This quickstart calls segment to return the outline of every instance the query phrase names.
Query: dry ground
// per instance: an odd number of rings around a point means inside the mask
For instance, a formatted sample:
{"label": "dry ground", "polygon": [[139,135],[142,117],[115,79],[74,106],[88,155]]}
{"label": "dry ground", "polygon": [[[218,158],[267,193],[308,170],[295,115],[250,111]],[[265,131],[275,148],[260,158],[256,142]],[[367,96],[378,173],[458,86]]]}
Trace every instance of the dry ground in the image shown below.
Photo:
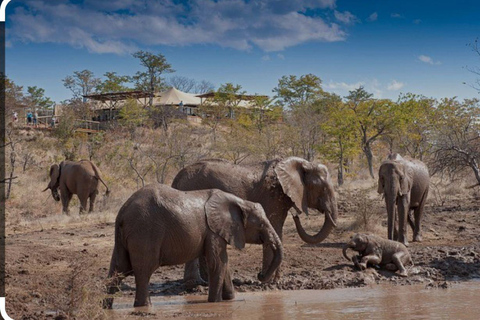
{"label": "dry ground", "polygon": [[[376,194],[373,182],[362,185],[352,185],[339,189],[339,207],[341,215],[337,229],[320,245],[307,245],[297,236],[291,216],[287,220],[284,233],[285,258],[283,264],[283,277],[278,283],[262,284],[255,279],[260,268],[261,246],[249,245],[242,251],[230,249],[229,254],[237,291],[325,289],[362,286],[374,283],[397,285],[422,284],[431,287],[444,286],[445,281],[461,281],[480,276],[480,198],[475,191],[463,192],[447,189],[442,192],[432,192],[426,210],[424,224],[424,242],[410,244],[410,250],[416,266],[409,268],[410,277],[402,278],[390,272],[372,269],[358,271],[342,256],[341,247],[356,231],[365,230],[386,236],[386,216],[381,198]],[[56,214],[34,219],[25,214],[20,218],[7,220],[6,257],[7,307],[9,315],[16,319],[65,319],[69,318],[90,319],[107,317],[100,307],[103,289],[103,281],[107,273],[114,239],[114,220],[120,204],[128,196],[127,192],[112,199],[101,201],[98,212],[78,217],[77,209],[72,207],[73,214],[69,217],[59,214],[60,208],[57,203],[51,207]],[[162,267],[151,278],[151,295],[176,295],[193,294],[206,296],[206,288],[200,287],[193,292],[185,292],[180,280],[183,272],[182,266]],[[309,231],[318,230],[324,219],[315,215],[303,220]],[[134,286],[133,277],[124,282],[121,294],[133,302]],[[129,318],[142,318],[142,313],[131,313]],[[52,206],[53,200],[46,199],[47,205]],[[19,213],[10,213],[10,217],[17,217]]]}

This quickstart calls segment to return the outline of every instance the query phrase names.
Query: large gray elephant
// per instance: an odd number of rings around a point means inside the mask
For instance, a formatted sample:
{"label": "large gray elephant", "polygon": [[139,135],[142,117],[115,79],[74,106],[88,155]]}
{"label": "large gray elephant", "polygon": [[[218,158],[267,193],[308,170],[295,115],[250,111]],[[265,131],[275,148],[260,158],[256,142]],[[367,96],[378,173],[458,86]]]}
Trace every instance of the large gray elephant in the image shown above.
{"label": "large gray elephant", "polygon": [[[101,179],[99,169],[91,161],[85,160],[81,160],[79,161],[62,161],[59,165],[55,164],[51,166],[49,174],[51,180],[44,191],[50,189],[53,197],[56,201],[62,201],[63,212],[67,214],[69,213],[68,206],[73,194],[77,194],[81,204],[80,213],[86,210],[88,198],[90,202],[89,212],[93,211],[95,199],[98,193],[98,181],[102,182],[106,188],[106,196],[110,192],[105,182]],[[60,190],[60,195],[59,197],[58,190]]]}
{"label": "large gray elephant", "polygon": [[[269,281],[280,264],[283,257],[283,248],[280,240],[265,214],[260,204],[247,201],[228,193],[215,189],[185,192],[177,190],[165,185],[156,184],[145,187],[134,193],[121,208],[115,222],[115,243],[109,273],[108,293],[112,294],[116,292],[120,283],[125,276],[134,274],[136,286],[135,306],[145,306],[150,304],[148,286],[151,275],[160,266],[181,264],[204,255],[208,264],[209,282],[208,302],[214,302],[234,299],[234,290],[229,269],[227,250],[227,243],[239,249],[244,248],[246,242],[264,244],[273,250],[275,256],[266,271],[258,274],[258,279],[264,282]],[[114,300],[110,297],[104,301],[104,306],[110,309]]]}
{"label": "large gray elephant", "polygon": [[[195,190],[217,188],[236,195],[246,200],[260,203],[264,209],[268,218],[278,235],[282,240],[282,229],[290,208],[294,207],[297,213],[303,212],[308,213],[308,208],[314,208],[325,214],[325,221],[320,231],[313,236],[306,233],[297,214],[293,216],[297,231],[302,240],[311,244],[320,243],[327,237],[336,225],[337,213],[337,204],[334,189],[326,166],[312,163],[298,157],[291,157],[281,160],[272,160],[249,166],[236,165],[224,160],[205,160],[186,167],[179,172],[172,183],[172,187],[181,190]],[[199,262],[195,260],[186,264],[184,279],[187,288],[203,282],[199,272]],[[266,271],[272,260],[272,251],[268,246],[264,246],[263,255],[263,272]],[[276,275],[277,281],[280,276],[280,267]]]}
{"label": "large gray elephant", "polygon": [[[430,178],[427,166],[422,162],[418,160],[409,160],[403,159],[399,154],[391,154],[381,165],[379,169],[378,188],[378,193],[384,195],[388,216],[388,239],[399,241],[408,246],[407,227],[407,219],[413,231],[413,241],[422,241],[421,223],[423,216],[424,206],[428,195]],[[414,212],[414,221],[412,221],[411,213],[412,209]]]}
{"label": "large gray elephant", "polygon": [[[413,264],[410,254],[406,246],[399,242],[385,239],[371,234],[356,234],[352,237],[351,241],[344,245],[343,250],[343,254],[346,259],[353,262],[356,267],[361,270],[365,270],[368,264],[382,266],[391,271],[399,271],[399,275],[406,277],[408,274],[405,265],[409,263]],[[360,256],[353,256],[351,259],[347,254],[348,248],[358,252]]]}

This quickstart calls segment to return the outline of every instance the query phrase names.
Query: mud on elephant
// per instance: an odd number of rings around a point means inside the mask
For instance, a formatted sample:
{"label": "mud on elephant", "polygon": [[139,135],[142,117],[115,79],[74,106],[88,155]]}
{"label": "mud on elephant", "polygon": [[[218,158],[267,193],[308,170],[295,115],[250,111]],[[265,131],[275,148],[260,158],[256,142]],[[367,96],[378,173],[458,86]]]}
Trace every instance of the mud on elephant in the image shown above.
{"label": "mud on elephant", "polygon": [[[293,217],[297,231],[302,240],[308,243],[314,244],[322,242],[330,233],[336,225],[337,215],[337,204],[334,189],[326,166],[312,163],[298,157],[292,157],[281,160],[272,160],[249,166],[235,165],[223,160],[205,160],[186,167],[179,172],[172,183],[172,187],[181,190],[195,190],[215,188],[234,194],[243,199],[260,203],[264,209],[268,219],[281,239],[283,226],[290,208],[294,207],[297,213],[303,212],[308,213],[308,208],[313,208],[325,214],[325,221],[320,231],[313,236],[306,233],[297,214]],[[186,265],[184,278],[187,288],[203,282],[200,276],[198,259]],[[264,245],[263,256],[263,273],[271,263],[273,255],[270,247]],[[246,243],[258,243],[255,239],[249,236],[249,230],[247,229]],[[280,268],[275,276],[277,280],[280,276]]]}
{"label": "mud on elephant", "polygon": [[[234,299],[234,288],[232,283],[227,254],[227,243],[239,249],[243,249],[248,238],[271,248],[275,255],[266,271],[258,274],[259,281],[269,281],[280,264],[283,257],[283,248],[281,242],[272,226],[269,222],[260,204],[246,201],[217,189],[185,192],[177,190],[165,185],[156,184],[147,186],[134,193],[121,208],[115,221],[115,243],[110,266],[108,292],[112,294],[118,291],[118,286],[124,277],[130,275],[135,275],[136,290],[134,306],[150,305],[148,286],[151,275],[160,266],[182,264],[204,255],[207,261],[209,277],[208,302],[214,302]],[[112,308],[113,298],[107,298],[104,302],[104,307]]]}
{"label": "mud on elephant", "polygon": [[[399,242],[385,239],[371,234],[355,234],[349,243],[345,244],[343,248],[343,254],[346,259],[354,262],[355,267],[361,270],[365,270],[369,264],[382,266],[391,271],[399,271],[399,275],[404,276],[408,276],[407,270],[405,269],[405,265],[412,262],[411,257],[406,246]],[[347,254],[348,248],[358,252],[359,256],[353,256],[351,259]]]}
{"label": "mud on elephant", "polygon": [[[68,207],[73,194],[77,194],[81,204],[80,213],[86,210],[88,198],[90,201],[89,212],[93,211],[95,199],[98,193],[98,181],[102,182],[106,188],[106,195],[108,195],[110,191],[104,181],[101,179],[99,169],[91,162],[87,160],[82,160],[77,162],[73,161],[62,161],[59,165],[57,164],[52,165],[49,173],[50,181],[47,187],[44,191],[50,189],[53,197],[56,201],[62,201],[63,212],[68,214]],[[60,195],[58,194],[58,190],[60,190]]]}
{"label": "mud on elephant", "polygon": [[[428,195],[430,178],[427,166],[422,162],[418,160],[408,160],[404,159],[398,154],[389,155],[387,160],[382,163],[379,169],[378,188],[378,193],[384,195],[388,216],[388,239],[399,241],[408,246],[407,227],[407,219],[413,231],[413,241],[422,241],[421,223],[423,216],[423,210]],[[414,212],[414,219],[412,219],[411,214],[412,209]]]}

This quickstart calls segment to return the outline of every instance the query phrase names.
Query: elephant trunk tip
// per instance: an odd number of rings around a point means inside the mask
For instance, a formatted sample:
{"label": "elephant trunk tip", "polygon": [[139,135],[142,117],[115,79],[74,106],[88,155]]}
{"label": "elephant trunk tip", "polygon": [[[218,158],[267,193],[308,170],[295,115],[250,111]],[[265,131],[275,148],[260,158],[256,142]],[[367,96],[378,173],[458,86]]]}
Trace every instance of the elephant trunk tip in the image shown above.
{"label": "elephant trunk tip", "polygon": [[44,192],[50,189],[50,187],[48,186],[41,192]]}
{"label": "elephant trunk tip", "polygon": [[345,244],[342,250],[343,256],[349,261],[351,261],[351,258],[348,256],[347,251],[349,248],[350,250],[350,246],[347,242],[347,244]]}

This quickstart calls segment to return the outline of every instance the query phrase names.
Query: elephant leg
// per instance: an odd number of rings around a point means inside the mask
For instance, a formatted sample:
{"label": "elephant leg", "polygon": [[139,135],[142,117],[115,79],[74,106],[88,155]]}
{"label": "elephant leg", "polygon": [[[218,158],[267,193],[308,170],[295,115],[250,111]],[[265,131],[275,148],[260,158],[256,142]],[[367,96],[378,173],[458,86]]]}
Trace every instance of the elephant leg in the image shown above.
{"label": "elephant leg", "polygon": [[379,265],[381,262],[381,257],[379,257],[375,255],[368,255],[361,258],[360,269],[364,270],[368,267],[367,266],[369,263],[373,265]]}
{"label": "elephant leg", "polygon": [[399,275],[404,277],[408,276],[407,270],[405,268],[402,262],[402,259],[405,254],[404,252],[396,252],[392,257],[392,261],[398,269],[399,271]]}
{"label": "elephant leg", "polygon": [[394,210],[393,217],[394,224],[393,229],[393,236],[392,240],[398,241],[398,230],[399,226],[398,221],[398,209],[396,205]]}
{"label": "elephant leg", "polygon": [[424,195],[419,205],[414,211],[414,222],[413,241],[421,242],[423,239],[421,228],[421,222],[423,218],[423,212],[425,204],[428,194],[428,190],[427,190]]}
{"label": "elephant leg", "polygon": [[184,285],[187,290],[190,290],[194,288],[199,285],[203,285],[204,286],[208,284],[202,279],[202,278],[200,274],[200,263],[199,258],[197,258],[185,264],[184,275]]}
{"label": "elephant leg", "polygon": [[[272,262],[274,257],[274,253],[273,249],[269,246],[264,244],[263,247],[263,257],[262,270],[262,274],[265,274],[270,266]],[[283,235],[283,223],[280,225],[274,225],[272,222],[272,225],[278,236],[280,240],[281,241],[282,241]],[[282,275],[282,270],[281,264],[277,269],[275,273],[275,275],[272,281],[277,283],[280,279]]]}
{"label": "elephant leg", "polygon": [[94,208],[94,205],[96,197],[98,193],[98,192],[96,189],[94,192],[90,194],[89,201],[89,212],[93,212]]}
{"label": "elephant leg", "polygon": [[222,301],[222,293],[224,285],[226,271],[228,263],[228,259],[225,240],[221,239],[214,235],[211,239],[207,239],[206,242],[205,252],[208,268],[209,278],[208,287],[209,285],[208,296],[208,302],[218,302]]}
{"label": "elephant leg", "polygon": [[223,282],[222,299],[225,300],[233,300],[235,297],[235,293],[229,266],[228,267],[228,262],[227,264],[225,273],[224,284]]}
{"label": "elephant leg", "polygon": [[403,196],[399,201],[398,206],[399,229],[398,236],[399,236],[397,241],[401,242],[402,243],[406,246],[408,246],[408,229],[406,228],[408,212],[409,210],[409,200],[407,196]]}
{"label": "elephant leg", "polygon": [[80,209],[79,213],[82,214],[87,210],[87,206],[89,195],[82,194],[78,194],[78,197],[80,201]]}
{"label": "elephant leg", "polygon": [[72,198],[73,194],[67,191],[62,191],[61,194],[62,207],[63,213],[67,214],[68,216],[69,212],[69,204]]}
{"label": "elephant leg", "polygon": [[152,304],[151,303],[148,288],[149,284],[150,276],[146,270],[136,270],[134,269],[136,288],[134,307],[148,306]]}

